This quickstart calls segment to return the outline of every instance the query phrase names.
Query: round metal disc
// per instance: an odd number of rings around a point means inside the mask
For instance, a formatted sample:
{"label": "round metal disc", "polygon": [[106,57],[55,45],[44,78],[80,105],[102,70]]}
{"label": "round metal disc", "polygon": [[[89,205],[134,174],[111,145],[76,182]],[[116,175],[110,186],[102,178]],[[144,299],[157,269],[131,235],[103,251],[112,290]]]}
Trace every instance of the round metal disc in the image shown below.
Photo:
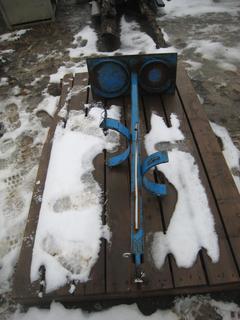
{"label": "round metal disc", "polygon": [[169,87],[170,83],[168,73],[169,75],[169,69],[168,65],[164,62],[160,60],[152,60],[145,63],[140,70],[139,77],[139,82],[142,88],[149,92],[161,92],[165,90]]}
{"label": "round metal disc", "polygon": [[94,78],[92,81],[95,90],[99,96],[102,96],[107,98],[111,98],[119,96],[126,92],[129,86],[130,79],[128,71],[125,65],[119,61],[111,59],[107,59],[101,61],[95,65],[93,70]]}

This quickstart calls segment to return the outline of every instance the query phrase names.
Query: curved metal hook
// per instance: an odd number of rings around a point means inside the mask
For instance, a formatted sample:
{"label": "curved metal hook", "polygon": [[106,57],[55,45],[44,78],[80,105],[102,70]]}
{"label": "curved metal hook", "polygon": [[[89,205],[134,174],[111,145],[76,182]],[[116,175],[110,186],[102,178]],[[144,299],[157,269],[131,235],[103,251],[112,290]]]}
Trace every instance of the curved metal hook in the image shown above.
{"label": "curved metal hook", "polygon": [[163,163],[167,163],[169,161],[168,157],[167,152],[157,152],[145,158],[142,164],[142,168],[143,184],[146,189],[152,193],[158,196],[162,196],[167,194],[166,184],[160,184],[153,182],[145,177],[144,175],[152,168],[159,164]]}
{"label": "curved metal hook", "polygon": [[101,128],[114,130],[118,132],[124,136],[127,140],[128,141],[128,145],[127,149],[123,152],[119,154],[108,159],[107,164],[110,167],[116,166],[118,165],[127,159],[130,153],[130,147],[129,142],[131,138],[131,135],[129,129],[122,124],[122,123],[117,120],[109,118],[105,118],[101,123],[100,126]]}

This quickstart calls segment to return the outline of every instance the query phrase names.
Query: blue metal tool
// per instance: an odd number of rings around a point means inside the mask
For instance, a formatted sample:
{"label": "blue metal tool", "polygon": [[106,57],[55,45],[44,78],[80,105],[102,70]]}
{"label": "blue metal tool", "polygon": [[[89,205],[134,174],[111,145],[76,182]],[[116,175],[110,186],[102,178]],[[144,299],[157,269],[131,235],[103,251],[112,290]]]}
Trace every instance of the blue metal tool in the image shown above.
{"label": "blue metal tool", "polygon": [[117,120],[105,118],[101,124],[104,129],[110,129],[115,130],[124,136],[128,142],[128,146],[125,151],[109,159],[107,165],[111,167],[118,165],[125,160],[131,155],[131,251],[136,268],[136,278],[141,282],[141,266],[143,262],[144,250],[144,231],[142,201],[142,188],[143,186],[152,193],[158,196],[162,196],[167,194],[166,185],[156,183],[146,178],[145,174],[152,168],[162,163],[168,162],[168,156],[166,152],[157,152],[141,160],[141,140],[139,110],[139,105],[138,101],[139,95],[139,90],[143,94],[163,93],[173,94],[175,90],[177,57],[177,54],[173,53],[167,54],[159,54],[135,56],[117,56],[110,58],[88,58],[87,62],[91,87],[94,97],[98,97],[111,98],[131,93],[131,131]]}

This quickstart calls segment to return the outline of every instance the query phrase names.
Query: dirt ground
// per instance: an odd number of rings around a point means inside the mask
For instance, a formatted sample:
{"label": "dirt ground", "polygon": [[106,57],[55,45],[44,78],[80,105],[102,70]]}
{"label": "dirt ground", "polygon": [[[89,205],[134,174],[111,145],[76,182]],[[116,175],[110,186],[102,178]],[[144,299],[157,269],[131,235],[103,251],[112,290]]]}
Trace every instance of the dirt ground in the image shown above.
{"label": "dirt ground", "polygon": [[[216,14],[208,14],[203,17],[194,17],[180,18],[169,21],[163,21],[162,26],[169,36],[172,44],[177,48],[182,49],[181,60],[191,60],[202,63],[202,67],[195,71],[188,71],[196,91],[203,100],[203,106],[210,120],[219,124],[225,127],[229,130],[231,137],[238,147],[240,147],[240,111],[239,107],[240,97],[240,64],[236,65],[237,71],[222,70],[219,66],[216,61],[212,61],[207,59],[203,59],[200,54],[196,53],[192,48],[186,48],[186,44],[193,38],[197,40],[207,39],[212,40],[220,39],[223,44],[230,47],[234,46],[240,42],[239,23],[239,17],[233,17],[227,14]],[[206,26],[212,26],[211,31],[206,33]]]}
{"label": "dirt ground", "polygon": [[[180,59],[184,61],[189,60],[203,63],[202,67],[195,71],[188,71],[191,77],[196,91],[203,100],[203,106],[207,113],[210,120],[226,127],[229,131],[236,145],[240,146],[240,113],[239,109],[240,95],[240,68],[239,64],[236,71],[223,70],[218,66],[217,62],[203,59],[201,55],[195,52],[193,48],[186,48],[191,39],[201,40],[207,38],[210,40],[220,39],[222,43],[230,47],[240,43],[239,22],[239,16],[234,17],[228,14],[220,13],[216,14],[210,13],[200,17],[181,17],[169,20],[165,19],[159,23],[170,38],[169,42],[176,48],[181,50]],[[57,71],[58,67],[62,65],[62,61],[67,61],[70,59],[68,53],[65,49],[71,46],[73,35],[89,22],[90,16],[90,6],[85,2],[78,4],[70,4],[74,1],[61,1],[57,10],[55,23],[43,24],[34,26],[24,37],[13,43],[14,53],[6,56],[6,62],[0,68],[2,77],[10,77],[11,81],[9,87],[1,87],[0,95],[3,97],[8,95],[9,90],[13,87],[17,85],[21,88],[21,92],[26,95],[26,101],[32,111],[42,99],[41,93],[48,83],[49,79],[49,75]],[[50,94],[56,95],[60,92],[51,85],[49,89]],[[44,75],[41,80],[33,86],[29,85],[35,78]],[[3,22],[0,21],[0,33],[7,32]],[[44,55],[44,59],[39,62],[38,55]],[[206,26],[212,26],[211,32],[206,31]],[[3,43],[3,51],[5,44],[8,48],[8,43]]]}
{"label": "dirt ground", "polygon": [[[1,77],[9,78],[9,86],[0,86],[0,101],[8,98],[13,95],[21,97],[28,113],[34,116],[34,111],[43,98],[42,91],[47,88],[48,93],[53,96],[60,96],[60,87],[56,84],[49,84],[49,76],[57,71],[63,61],[71,63],[70,57],[66,49],[72,46],[73,36],[90,21],[90,6],[84,2],[76,4],[71,1],[61,0],[56,13],[56,22],[36,25],[17,41],[0,43],[1,51],[8,50],[10,46],[15,51],[11,54],[1,53],[5,63],[0,63],[0,71]],[[183,61],[189,60],[203,63],[200,69],[188,71],[197,93],[201,99],[204,107],[210,120],[227,128],[235,144],[240,148],[240,65],[236,65],[236,70],[232,71],[221,69],[216,61],[205,59],[192,48],[186,47],[191,39],[201,40],[206,38],[210,39],[220,39],[228,48],[240,43],[240,29],[239,25],[240,17],[222,13],[215,14],[211,13],[200,17],[180,17],[159,22],[169,37],[169,43],[181,51],[179,59]],[[36,146],[32,144],[33,141],[31,135],[25,134],[18,138],[19,150],[22,157],[19,164],[26,162],[31,157],[31,167],[38,163],[42,145]],[[195,319],[222,319],[212,306],[206,302],[200,307]],[[0,122],[7,118],[7,113],[11,113],[10,120],[11,124],[17,128],[19,117],[17,110],[18,106],[10,105],[7,110],[0,110]],[[36,116],[41,119],[42,126],[46,128],[51,125],[52,118],[45,112],[38,112]],[[8,31],[0,17],[0,35]],[[208,25],[212,26],[211,31],[205,29]],[[36,78],[40,78],[38,82],[32,83]],[[185,62],[188,69],[190,65]],[[14,91],[17,85],[18,89]]]}

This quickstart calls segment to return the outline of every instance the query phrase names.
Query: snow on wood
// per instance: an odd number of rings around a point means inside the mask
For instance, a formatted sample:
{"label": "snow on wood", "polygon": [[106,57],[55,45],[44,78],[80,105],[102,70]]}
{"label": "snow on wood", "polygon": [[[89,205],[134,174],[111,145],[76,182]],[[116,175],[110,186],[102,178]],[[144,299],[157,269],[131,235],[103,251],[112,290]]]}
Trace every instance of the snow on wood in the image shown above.
{"label": "snow on wood", "polygon": [[234,179],[236,185],[240,193],[240,152],[234,144],[226,128],[223,127],[215,123],[211,122],[210,123],[210,124],[214,132],[221,140],[223,144],[223,154],[226,161]]}
{"label": "snow on wood", "polygon": [[217,262],[219,257],[219,251],[217,235],[215,231],[213,217],[208,204],[206,193],[200,180],[198,167],[192,155],[188,152],[179,150],[184,143],[184,138],[180,128],[180,123],[175,114],[171,114],[171,127],[168,128],[163,119],[155,114],[152,114],[151,123],[151,131],[145,137],[145,145],[148,155],[156,152],[162,145],[164,150],[167,144],[170,144],[168,153],[169,159],[169,163],[159,165],[158,170],[164,173],[169,182],[174,185],[178,193],[177,203],[166,233],[160,232],[155,233],[152,246],[152,255],[157,268],[161,268],[164,263],[167,254],[172,253],[174,256],[179,267],[191,267],[194,263],[198,253],[201,248],[205,248],[209,256],[213,262]]}
{"label": "snow on wood", "polygon": [[[34,246],[31,270],[31,281],[38,280],[40,266],[44,265],[46,269],[46,292],[51,291],[60,287],[72,280],[84,282],[88,280],[91,269],[97,260],[100,247],[101,238],[106,236],[109,238],[109,233],[106,226],[102,225],[102,207],[101,188],[92,176],[94,158],[106,148],[109,152],[118,145],[118,133],[111,131],[106,137],[99,126],[102,119],[103,110],[94,106],[86,118],[84,111],[71,111],[66,127],[58,126],[55,133],[42,202]],[[109,117],[119,119],[119,108],[113,105],[108,112]]]}

